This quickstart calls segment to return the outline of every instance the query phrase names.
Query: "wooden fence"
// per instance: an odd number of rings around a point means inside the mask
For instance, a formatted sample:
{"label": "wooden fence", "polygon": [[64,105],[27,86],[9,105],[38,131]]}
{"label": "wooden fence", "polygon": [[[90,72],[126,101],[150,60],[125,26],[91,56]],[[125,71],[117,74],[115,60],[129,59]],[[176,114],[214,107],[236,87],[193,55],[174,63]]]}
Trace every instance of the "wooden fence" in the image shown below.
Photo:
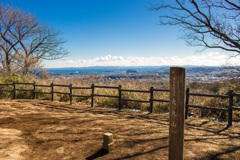
{"label": "wooden fence", "polygon": [[[186,109],[185,112],[185,119],[187,119],[188,111],[189,111],[189,107],[205,109],[215,110],[220,111],[228,112],[228,126],[231,126],[232,124],[232,114],[233,110],[240,110],[240,108],[234,106],[234,104],[233,97],[236,96],[240,97],[240,94],[232,92],[234,91],[230,89],[227,95],[220,95],[208,94],[190,93],[190,89],[188,87],[186,90],[186,99],[185,104]],[[225,108],[221,108],[205,106],[201,106],[189,104],[189,98],[190,96],[194,96],[209,97],[213,97],[217,98],[228,99],[228,106],[225,106]]]}
{"label": "wooden fence", "polygon": [[[94,105],[94,97],[104,97],[117,98],[119,102],[119,108],[117,109],[121,110],[122,108],[122,101],[131,101],[145,103],[149,103],[149,112],[152,113],[153,111],[153,103],[156,102],[169,102],[169,100],[161,99],[155,99],[154,96],[154,92],[170,92],[170,90],[166,89],[155,89],[151,86],[149,90],[138,90],[122,89],[121,85],[117,86],[97,86],[93,84],[89,87],[73,87],[72,84],[66,85],[56,84],[52,83],[49,85],[39,85],[34,82],[35,83],[17,83],[13,82],[12,84],[0,84],[0,86],[7,86],[11,85],[13,86],[13,90],[0,90],[0,92],[12,92],[13,94],[13,99],[17,99],[17,95],[16,92],[19,91],[28,91],[33,93],[33,96],[35,100],[36,98],[36,94],[40,93],[43,94],[51,94],[51,100],[54,101],[54,93],[59,94],[65,94],[69,95],[70,103],[71,105],[72,103],[72,98],[75,97],[82,97],[91,98],[91,107],[95,106]],[[186,104],[185,116],[186,120],[188,116],[189,107],[213,110],[223,111],[228,112],[228,126],[232,126],[232,114],[233,110],[240,110],[240,108],[234,106],[234,104],[233,97],[236,96],[240,97],[240,93],[235,93],[231,90],[229,91],[227,95],[218,95],[208,94],[190,93],[190,89],[188,87],[186,90],[186,100],[185,102]],[[221,108],[204,106],[200,106],[189,104],[189,97],[191,96],[196,96],[213,97],[227,99],[229,100],[229,105],[225,108]],[[148,101],[144,100],[128,99],[122,98],[122,92],[133,92],[148,93],[150,94],[149,99]],[[95,94],[94,91],[95,87],[96,88],[114,89],[118,90],[118,96],[110,95],[105,95]],[[73,96],[72,91],[78,89],[82,89],[91,90],[91,95],[74,95]],[[69,93],[62,92],[58,92],[54,91],[54,86],[62,87],[66,87],[69,88]],[[44,92],[36,91],[36,87],[46,87],[51,88],[51,92]],[[32,85],[34,89],[16,89],[16,85]]]}

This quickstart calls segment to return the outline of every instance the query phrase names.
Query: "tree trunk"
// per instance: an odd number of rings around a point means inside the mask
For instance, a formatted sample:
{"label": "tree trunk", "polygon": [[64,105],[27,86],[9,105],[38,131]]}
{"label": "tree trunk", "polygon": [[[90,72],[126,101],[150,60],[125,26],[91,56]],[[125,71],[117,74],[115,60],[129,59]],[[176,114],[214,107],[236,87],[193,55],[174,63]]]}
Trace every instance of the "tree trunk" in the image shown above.
{"label": "tree trunk", "polygon": [[24,63],[23,71],[23,75],[27,75],[27,74],[29,71],[31,64],[27,61],[29,60],[25,60]]}
{"label": "tree trunk", "polygon": [[23,71],[23,75],[27,75],[29,68],[29,66],[28,65],[24,65]]}
{"label": "tree trunk", "polygon": [[7,75],[10,76],[11,76],[12,72],[10,61],[7,55],[6,56],[6,67]]}

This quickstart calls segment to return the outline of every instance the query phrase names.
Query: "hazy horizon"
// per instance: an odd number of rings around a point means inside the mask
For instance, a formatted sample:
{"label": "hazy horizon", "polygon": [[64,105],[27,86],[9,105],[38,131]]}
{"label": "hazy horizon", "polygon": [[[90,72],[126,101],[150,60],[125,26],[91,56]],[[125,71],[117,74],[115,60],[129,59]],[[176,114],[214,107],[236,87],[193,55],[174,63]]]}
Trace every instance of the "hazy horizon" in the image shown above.
{"label": "hazy horizon", "polygon": [[51,68],[45,68],[44,66],[44,69],[71,69],[86,68],[112,68],[110,67],[117,68],[152,68],[167,67],[224,67],[222,66],[215,66],[199,65],[200,66],[195,65],[191,65],[177,66],[176,66],[161,65],[157,66],[95,66],[79,67],[67,67]]}
{"label": "hazy horizon", "polygon": [[72,67],[70,68],[79,67],[104,66],[159,66],[185,66],[189,65],[200,66],[222,66],[230,64],[236,66],[240,60],[240,57],[236,57],[231,59],[229,59],[228,55],[217,52],[210,52],[206,54],[201,53],[187,56],[183,57],[178,56],[164,57],[138,57],[130,56],[126,57],[120,56],[115,56],[109,55],[101,57],[98,57],[90,59],[66,60],[59,60],[51,61],[51,63],[45,63],[45,67],[43,68],[67,68]]}

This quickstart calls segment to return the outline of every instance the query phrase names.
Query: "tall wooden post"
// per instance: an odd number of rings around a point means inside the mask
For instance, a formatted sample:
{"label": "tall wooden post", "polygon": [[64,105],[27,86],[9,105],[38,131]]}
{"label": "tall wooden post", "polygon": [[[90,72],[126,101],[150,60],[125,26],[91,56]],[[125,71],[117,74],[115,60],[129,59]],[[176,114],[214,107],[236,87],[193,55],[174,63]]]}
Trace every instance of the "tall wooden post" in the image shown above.
{"label": "tall wooden post", "polygon": [[35,93],[36,89],[36,85],[35,87],[36,83],[34,81],[33,83],[33,99],[36,99],[36,91]]}
{"label": "tall wooden post", "polygon": [[177,67],[171,67],[170,70],[170,110],[169,114],[170,118],[169,127],[169,160],[183,160],[183,156],[184,150],[183,152],[184,146],[184,123],[185,115],[184,117],[185,111],[184,103],[185,93],[185,68]]}
{"label": "tall wooden post", "polygon": [[186,108],[185,113],[185,119],[187,119],[188,115],[188,110],[189,98],[189,94],[190,90],[188,87],[186,90],[186,94],[185,107]]}
{"label": "tall wooden post", "polygon": [[69,86],[70,94],[69,92],[70,105],[72,104],[72,84],[70,84]]}
{"label": "tall wooden post", "polygon": [[16,85],[14,80],[13,85],[13,99],[16,99]]}
{"label": "tall wooden post", "polygon": [[119,110],[123,109],[122,108],[122,103],[121,96],[122,98],[121,91],[121,86],[120,84],[118,89],[119,91],[119,98],[118,96],[119,102]]}
{"label": "tall wooden post", "polygon": [[92,90],[91,99],[91,107],[95,106],[94,105],[94,84],[91,85]]}
{"label": "tall wooden post", "polygon": [[228,96],[229,94],[229,99],[228,114],[228,127],[232,126],[232,113],[233,99],[233,90],[229,90]]}
{"label": "tall wooden post", "polygon": [[153,87],[151,87],[150,90],[150,110],[149,110],[151,114],[153,111]]}
{"label": "tall wooden post", "polygon": [[51,86],[51,94],[52,98],[51,96],[52,100],[53,102],[54,100],[54,87],[53,89],[54,85],[52,81]]}

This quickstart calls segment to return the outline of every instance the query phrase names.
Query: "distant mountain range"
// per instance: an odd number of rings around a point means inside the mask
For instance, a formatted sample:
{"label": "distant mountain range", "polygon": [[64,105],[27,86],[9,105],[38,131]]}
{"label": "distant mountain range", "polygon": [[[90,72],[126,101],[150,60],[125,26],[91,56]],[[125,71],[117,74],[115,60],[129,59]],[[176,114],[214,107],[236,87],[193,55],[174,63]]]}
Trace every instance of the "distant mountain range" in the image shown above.
{"label": "distant mountain range", "polygon": [[[168,72],[171,66],[94,66],[92,67],[82,67],[74,68],[76,67],[64,68],[48,68],[44,69],[48,72],[53,73],[63,73],[67,74],[76,73],[84,73],[103,74],[108,74],[120,72],[124,71],[131,70],[139,72]],[[200,72],[198,71],[205,72],[203,71],[207,72],[222,69],[222,67],[216,66],[192,66],[188,65],[190,66],[183,66],[186,68],[186,72]]]}
{"label": "distant mountain range", "polygon": [[[88,67],[70,68],[46,68],[45,70],[51,74],[53,76],[64,76],[85,77],[86,75],[103,74],[106,79],[118,79],[122,78],[143,79],[150,79],[154,77],[159,79],[164,78],[168,78],[169,76],[169,70],[171,66],[140,66],[142,67],[136,66],[96,66],[92,67]],[[206,82],[217,81],[223,79],[236,78],[236,75],[235,75],[228,70],[223,68],[224,67],[216,66],[193,66],[187,65],[189,66],[184,66],[186,69],[186,80],[189,81],[199,81]]]}

